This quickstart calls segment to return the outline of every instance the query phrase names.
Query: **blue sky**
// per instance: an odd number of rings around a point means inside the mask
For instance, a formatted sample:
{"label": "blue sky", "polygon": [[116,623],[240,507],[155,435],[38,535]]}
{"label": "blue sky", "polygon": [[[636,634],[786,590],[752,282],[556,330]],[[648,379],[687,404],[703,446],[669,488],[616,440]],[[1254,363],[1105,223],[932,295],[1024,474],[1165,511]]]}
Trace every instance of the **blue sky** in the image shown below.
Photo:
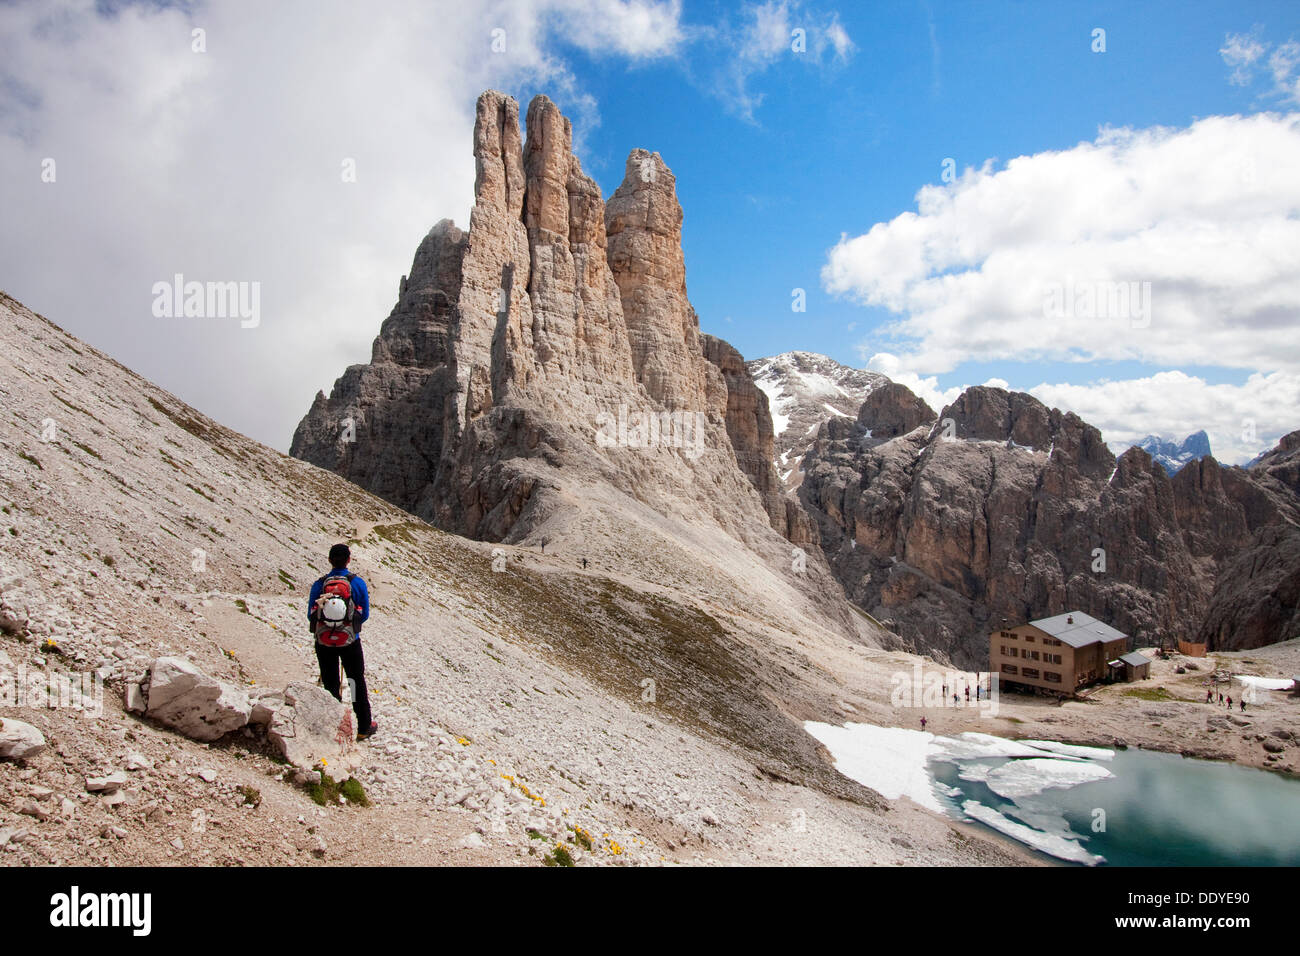
{"label": "blue sky", "polygon": [[[610,195],[634,146],[659,151],[675,173],[683,209],[688,289],[704,330],[727,339],[749,359],[798,348],[886,371],[940,405],[964,385],[999,381],[1080,413],[1114,442],[1207,429],[1225,461],[1242,461],[1300,424],[1299,250],[1300,6],[1292,3],[799,2],[677,4],[669,0],[521,0],[360,8],[347,4],[117,4],[110,13],[86,0],[0,8],[0,199],[28,229],[0,239],[0,286],[218,419],[282,449],[314,393],[367,354],[420,236],[444,215],[466,226],[473,176],[469,137],[475,93],[491,85],[526,100],[544,91],[571,117],[583,166]],[[266,319],[258,330],[159,324],[139,291],[178,271],[263,281]],[[1042,317],[1042,287],[1078,279],[1151,283],[1151,329]],[[32,171],[48,156],[60,158],[60,185],[41,184]],[[338,157],[358,158],[359,183],[339,188]],[[508,39],[504,56],[486,51],[495,29]],[[792,289],[805,290],[806,312],[791,312]],[[202,56],[189,49],[193,29],[206,31]],[[955,184],[940,179],[947,158],[963,177]],[[805,30],[805,51],[790,50],[792,29]],[[1093,52],[1095,28],[1105,30],[1105,52]]]}
{"label": "blue sky", "polygon": [[[588,136],[587,169],[609,194],[621,180],[623,155],[632,144],[659,150],[674,171],[686,217],[684,232],[689,291],[705,331],[726,338],[749,358],[798,349],[821,352],[853,366],[888,343],[872,332],[889,314],[826,292],[818,279],[828,251],[842,232],[858,233],[915,207],[915,194],[924,183],[939,184],[945,158],[961,167],[1068,147],[1094,139],[1100,126],[1186,126],[1201,116],[1278,108],[1254,86],[1231,85],[1220,51],[1226,35],[1265,25],[1283,39],[1298,33],[1300,6],[1278,3],[952,3],[899,2],[834,8],[856,48],[847,63],[809,65],[790,52],[752,81],[763,98],[750,119],[735,113],[703,83],[668,61],[632,69],[608,59],[577,56],[582,86],[600,91],[601,126]],[[942,389],[999,377],[1015,388],[1099,378],[1137,378],[1166,366],[1134,361],[1098,361],[1084,364],[1007,359],[964,363],[937,377]],[[1247,369],[1185,364],[1180,368],[1214,383],[1242,383]],[[688,5],[687,16],[711,23],[726,15],[727,5]],[[807,313],[790,312],[793,287],[807,290]],[[1105,28],[1106,52],[1093,52],[1092,30]]]}

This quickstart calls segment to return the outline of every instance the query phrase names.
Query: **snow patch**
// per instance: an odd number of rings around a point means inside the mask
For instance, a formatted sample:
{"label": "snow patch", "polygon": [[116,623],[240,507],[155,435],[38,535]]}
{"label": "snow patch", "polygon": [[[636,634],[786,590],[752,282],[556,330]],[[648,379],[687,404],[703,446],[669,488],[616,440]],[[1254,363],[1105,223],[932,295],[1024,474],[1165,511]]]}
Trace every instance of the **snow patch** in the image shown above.
{"label": "snow patch", "polygon": [[1234,675],[1235,679],[1245,685],[1249,685],[1261,690],[1286,690],[1291,689],[1294,683],[1294,679],[1278,678],[1266,678],[1250,675]]}
{"label": "snow patch", "polygon": [[901,728],[890,728],[861,723],[849,723],[842,727],[810,721],[804,724],[804,729],[830,751],[839,772],[889,799],[897,799],[904,796],[926,808],[942,814],[943,808],[935,792],[926,767],[927,757],[934,737],[932,733]]}
{"label": "snow patch", "polygon": [[1059,859],[1085,864],[1090,866],[1105,862],[1105,858],[1088,852],[1075,840],[1053,833],[1047,833],[1011,820],[995,809],[971,800],[963,803],[962,808],[966,815],[1002,833]]}

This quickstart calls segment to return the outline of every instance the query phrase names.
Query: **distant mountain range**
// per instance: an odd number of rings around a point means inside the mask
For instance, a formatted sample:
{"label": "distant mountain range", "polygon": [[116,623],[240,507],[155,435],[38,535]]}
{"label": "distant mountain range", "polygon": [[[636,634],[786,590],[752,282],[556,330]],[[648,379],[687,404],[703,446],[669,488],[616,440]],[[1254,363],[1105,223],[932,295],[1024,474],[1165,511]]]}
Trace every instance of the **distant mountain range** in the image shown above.
{"label": "distant mountain range", "polygon": [[1145,451],[1172,476],[1188,463],[1212,454],[1208,435],[1203,429],[1186,437],[1181,443],[1155,435],[1149,435],[1132,445]]}

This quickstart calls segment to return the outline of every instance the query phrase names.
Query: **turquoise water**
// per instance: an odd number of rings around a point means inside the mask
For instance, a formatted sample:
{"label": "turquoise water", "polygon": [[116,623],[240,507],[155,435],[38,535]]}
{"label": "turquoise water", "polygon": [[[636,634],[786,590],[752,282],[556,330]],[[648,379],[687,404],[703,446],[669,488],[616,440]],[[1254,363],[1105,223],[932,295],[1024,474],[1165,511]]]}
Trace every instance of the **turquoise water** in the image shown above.
{"label": "turquoise water", "polygon": [[[963,819],[962,804],[971,799],[999,811],[1009,820],[1077,840],[1086,852],[1103,857],[1109,866],[1300,866],[1300,779],[1229,764],[1183,758],[1178,755],[1132,749],[1115,752],[1111,760],[1088,760],[1109,770],[1112,776],[1067,787],[1046,789],[1010,798],[998,795],[980,780],[962,779],[961,774],[978,777],[1015,759],[1003,757],[929,762],[928,769],[937,782],[961,792],[940,798],[952,815]],[[1095,832],[1094,823],[1104,822],[1104,832]]]}

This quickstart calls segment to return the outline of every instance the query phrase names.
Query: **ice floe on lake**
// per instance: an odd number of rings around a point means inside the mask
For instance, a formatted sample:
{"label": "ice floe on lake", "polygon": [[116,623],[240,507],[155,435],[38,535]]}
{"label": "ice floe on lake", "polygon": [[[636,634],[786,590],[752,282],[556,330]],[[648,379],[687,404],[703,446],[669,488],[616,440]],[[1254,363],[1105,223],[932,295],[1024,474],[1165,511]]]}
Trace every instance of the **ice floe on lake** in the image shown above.
{"label": "ice floe on lake", "polygon": [[[958,805],[965,817],[984,824],[1039,851],[1064,860],[1092,865],[1105,860],[1084,850],[1062,812],[1036,798],[1048,789],[1066,789],[1113,776],[1101,762],[1113,759],[1115,751],[1043,740],[1016,741],[971,731],[952,737],[941,737],[922,731],[851,722],[843,726],[807,721],[805,730],[829,749],[839,772],[890,799],[906,798],[935,812],[955,812]],[[930,760],[956,764],[958,780],[981,785],[1012,804],[999,810],[974,799],[963,799],[964,789],[935,780],[927,766]]]}
{"label": "ice floe on lake", "polygon": [[1011,760],[991,770],[984,779],[985,784],[996,794],[1010,800],[1034,795],[1053,788],[1068,788],[1106,778],[1113,774],[1104,766],[1086,761],[1068,760],[1057,757]]}
{"label": "ice floe on lake", "polygon": [[967,816],[1040,851],[1063,860],[1091,865],[1105,862],[1105,858],[1088,852],[1077,840],[1055,833],[1045,832],[1009,819],[997,810],[973,800],[966,800],[961,807]]}

